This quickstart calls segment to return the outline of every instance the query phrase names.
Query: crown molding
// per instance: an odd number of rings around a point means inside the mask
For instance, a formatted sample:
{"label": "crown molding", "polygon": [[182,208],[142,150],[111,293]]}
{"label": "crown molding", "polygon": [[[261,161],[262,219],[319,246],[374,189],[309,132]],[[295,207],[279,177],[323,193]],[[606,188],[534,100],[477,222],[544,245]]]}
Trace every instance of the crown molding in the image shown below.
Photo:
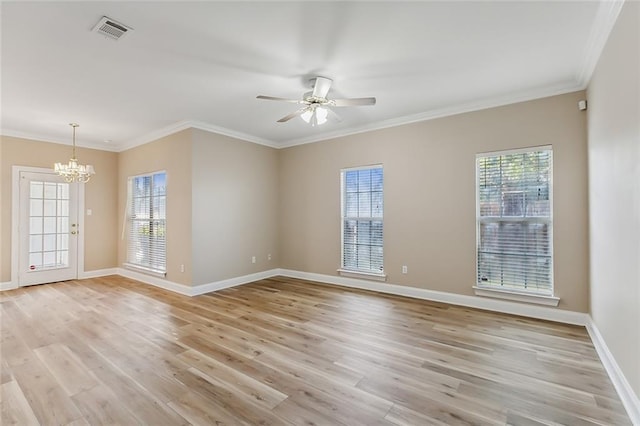
{"label": "crown molding", "polygon": [[[26,132],[16,131],[15,130],[2,128],[0,131],[0,135],[3,136],[25,139],[42,142],[53,143],[63,145],[72,146],[72,143],[68,141],[64,141],[45,135]],[[116,152],[120,151],[119,147],[114,145],[109,146],[105,144],[100,145],[78,141],[76,141],[76,146],[79,148],[83,148],[99,150],[103,151]]]}
{"label": "crown molding", "polygon": [[203,122],[192,120],[185,120],[171,124],[163,128],[153,131],[142,136],[128,141],[119,145],[118,150],[120,152],[151,142],[187,129],[197,129],[226,136],[274,148],[279,147],[276,143],[267,139],[257,137],[252,135]]}
{"label": "crown molding", "polygon": [[[435,109],[421,113],[391,119],[353,128],[319,134],[309,137],[278,142],[231,130],[208,123],[192,120],[184,120],[154,131],[116,146],[97,146],[85,144],[78,146],[108,151],[121,152],[171,135],[187,129],[197,129],[227,136],[237,139],[279,149],[323,141],[373,131],[471,112],[523,102],[583,90],[584,86],[575,82],[568,83],[485,99],[481,101],[462,104]],[[70,145],[69,143],[61,142],[45,136],[22,133],[3,129],[2,134],[4,135],[55,143]]]}
{"label": "crown molding", "polygon": [[391,119],[342,131],[329,132],[321,135],[288,141],[278,145],[279,148],[284,148],[323,141],[331,139],[399,126],[476,111],[539,99],[584,90],[583,86],[575,82],[535,89],[502,96],[485,99],[481,101],[462,104],[436,109],[420,113]]}
{"label": "crown molding", "polygon": [[625,0],[608,0],[600,2],[585,46],[582,63],[576,78],[582,88],[586,88],[596,67],[603,50],[622,8]]}
{"label": "crown molding", "polygon": [[191,121],[191,127],[196,129],[219,134],[242,140],[274,148],[279,148],[280,146],[277,142],[264,138],[262,138],[242,132],[235,131],[199,121]]}
{"label": "crown molding", "polygon": [[[81,145],[85,147],[110,151],[121,152],[171,135],[187,129],[197,129],[227,136],[237,139],[279,149],[329,140],[352,135],[389,128],[476,111],[523,102],[583,90],[583,86],[575,82],[566,83],[497,97],[489,98],[479,101],[445,107],[407,116],[399,117],[370,124],[353,128],[324,133],[308,137],[278,142],[231,130],[208,123],[192,120],[184,120],[170,125],[124,143],[109,147]],[[64,143],[49,138],[36,135],[18,134],[19,132],[6,133],[3,129],[2,134],[36,140],[58,143]]]}

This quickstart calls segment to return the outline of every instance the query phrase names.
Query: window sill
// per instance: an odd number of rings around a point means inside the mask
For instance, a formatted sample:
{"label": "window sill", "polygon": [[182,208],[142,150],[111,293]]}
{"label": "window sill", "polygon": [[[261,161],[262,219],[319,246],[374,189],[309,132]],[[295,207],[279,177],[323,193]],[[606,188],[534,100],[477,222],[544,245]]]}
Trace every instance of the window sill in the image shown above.
{"label": "window sill", "polygon": [[148,268],[128,263],[124,263],[123,266],[128,269],[138,272],[162,278],[166,278],[166,272],[162,272]]}
{"label": "window sill", "polygon": [[386,274],[377,273],[360,271],[343,269],[338,269],[337,272],[342,276],[354,278],[366,279],[371,280],[384,282],[387,278]]}
{"label": "window sill", "polygon": [[510,300],[514,301],[538,304],[557,307],[561,298],[550,296],[505,290],[483,287],[473,286],[474,291],[477,296],[489,297]]}

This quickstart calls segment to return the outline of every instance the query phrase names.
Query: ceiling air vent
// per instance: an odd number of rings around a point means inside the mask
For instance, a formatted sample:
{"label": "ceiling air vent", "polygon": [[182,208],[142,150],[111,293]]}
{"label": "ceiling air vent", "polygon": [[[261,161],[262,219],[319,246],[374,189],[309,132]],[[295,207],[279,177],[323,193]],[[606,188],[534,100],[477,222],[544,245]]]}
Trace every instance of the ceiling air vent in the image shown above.
{"label": "ceiling air vent", "polygon": [[103,16],[101,20],[95,26],[92,31],[111,39],[118,40],[124,36],[133,29],[129,27],[105,16]]}

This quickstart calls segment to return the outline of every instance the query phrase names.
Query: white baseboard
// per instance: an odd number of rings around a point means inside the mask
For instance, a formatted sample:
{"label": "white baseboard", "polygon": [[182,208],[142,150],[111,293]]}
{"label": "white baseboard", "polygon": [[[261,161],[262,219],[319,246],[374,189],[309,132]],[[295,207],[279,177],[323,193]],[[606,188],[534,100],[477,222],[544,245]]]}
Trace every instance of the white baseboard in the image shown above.
{"label": "white baseboard", "polygon": [[109,268],[105,269],[95,270],[89,271],[85,271],[79,274],[79,279],[82,279],[95,278],[118,274],[118,268]]}
{"label": "white baseboard", "polygon": [[586,327],[589,334],[602,363],[604,366],[630,418],[633,425],[640,425],[640,400],[633,390],[609,349],[603,337],[600,333],[594,321],[589,317]]}
{"label": "white baseboard", "polygon": [[165,279],[144,274],[124,268],[117,268],[117,274],[127,278],[133,279],[148,284],[167,290],[187,296],[191,296],[191,287],[173,282]]}
{"label": "white baseboard", "polygon": [[245,284],[279,275],[280,270],[278,269],[269,270],[260,272],[218,281],[196,286],[191,289],[191,295],[194,296],[240,285]]}
{"label": "white baseboard", "polygon": [[279,274],[284,276],[321,282],[343,286],[368,290],[420,299],[440,302],[469,307],[541,319],[577,325],[586,325],[589,317],[586,313],[565,310],[536,305],[532,305],[482,297],[463,295],[379,282],[336,276],[280,269]]}
{"label": "white baseboard", "polygon": [[0,283],[0,291],[4,291],[13,290],[18,288],[18,285],[13,283],[14,282],[10,281],[8,282],[4,282]]}
{"label": "white baseboard", "polygon": [[279,274],[279,270],[275,269],[223,280],[200,285],[193,287],[180,284],[164,279],[144,274],[124,268],[117,268],[115,273],[125,277],[129,278],[167,290],[188,296],[195,296],[256,281],[275,276]]}
{"label": "white baseboard", "polygon": [[[80,272],[78,278],[79,279],[84,279],[101,277],[111,275],[118,274],[118,268],[110,268],[106,269]],[[13,284],[13,281],[0,283],[0,291],[4,291],[11,290],[19,288],[18,284]]]}

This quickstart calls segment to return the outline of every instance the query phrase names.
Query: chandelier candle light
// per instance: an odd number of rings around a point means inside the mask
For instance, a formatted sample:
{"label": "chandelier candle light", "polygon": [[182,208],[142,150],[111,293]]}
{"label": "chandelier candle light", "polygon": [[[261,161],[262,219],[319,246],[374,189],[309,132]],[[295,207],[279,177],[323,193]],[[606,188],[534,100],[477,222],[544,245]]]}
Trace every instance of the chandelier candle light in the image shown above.
{"label": "chandelier candle light", "polygon": [[72,156],[68,163],[69,164],[55,163],[54,169],[57,174],[64,177],[65,181],[70,183],[74,181],[82,183],[87,183],[95,172],[92,165],[83,165],[79,164],[76,155],[76,145],[75,140],[76,128],[80,125],[76,123],[70,123],[73,129],[73,145]]}

